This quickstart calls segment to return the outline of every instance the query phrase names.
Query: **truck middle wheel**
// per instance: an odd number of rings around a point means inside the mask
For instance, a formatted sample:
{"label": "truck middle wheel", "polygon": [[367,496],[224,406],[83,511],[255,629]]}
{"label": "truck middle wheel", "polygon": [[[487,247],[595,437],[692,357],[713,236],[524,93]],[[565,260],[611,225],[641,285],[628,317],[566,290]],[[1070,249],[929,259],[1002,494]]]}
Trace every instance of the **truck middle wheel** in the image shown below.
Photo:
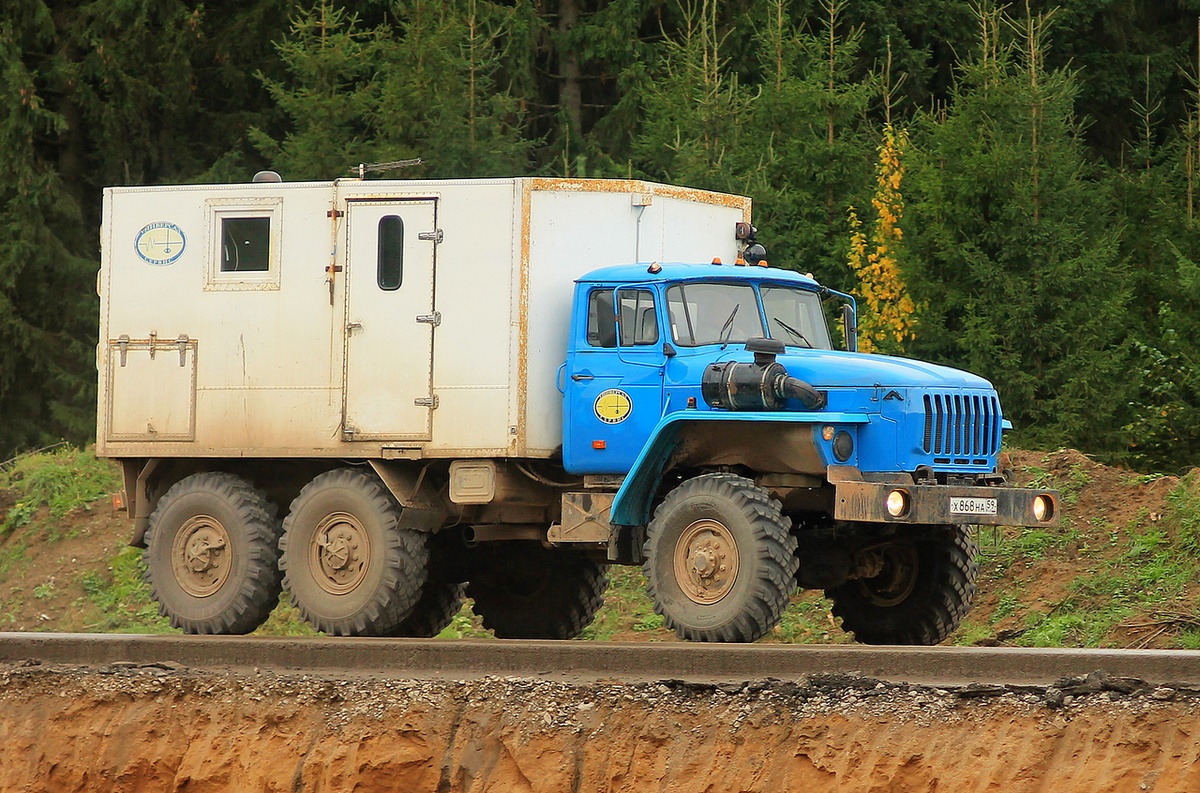
{"label": "truck middle wheel", "polygon": [[795,587],[797,541],[777,501],[747,478],[717,472],[688,479],[673,490],[659,506],[649,527],[644,566],[648,593],[665,622],[681,638],[694,641],[752,642],[767,634],[778,623]]}
{"label": "truck middle wheel", "polygon": [[282,527],[280,566],[284,572],[283,584],[304,619],[317,630],[333,635],[384,636],[392,633],[412,611],[420,597],[428,575],[428,534],[400,526],[401,509],[379,479],[367,471],[344,468],[322,473],[305,486],[293,502]]}

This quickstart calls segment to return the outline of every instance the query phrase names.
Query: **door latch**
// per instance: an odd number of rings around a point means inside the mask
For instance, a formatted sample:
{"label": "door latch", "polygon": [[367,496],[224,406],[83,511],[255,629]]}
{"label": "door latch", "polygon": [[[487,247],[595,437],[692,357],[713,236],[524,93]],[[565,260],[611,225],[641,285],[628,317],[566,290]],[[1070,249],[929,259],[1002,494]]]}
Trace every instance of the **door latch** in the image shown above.
{"label": "door latch", "polygon": [[439,228],[432,231],[420,232],[417,236],[419,241],[431,241],[437,244],[443,242],[444,238],[443,230]]}
{"label": "door latch", "polygon": [[438,406],[439,400],[437,394],[429,397],[419,398],[414,399],[414,405],[418,406],[427,407],[435,410]]}
{"label": "door latch", "polygon": [[417,322],[430,324],[436,327],[436,326],[440,325],[442,316],[438,310],[431,313],[418,315],[415,318]]}

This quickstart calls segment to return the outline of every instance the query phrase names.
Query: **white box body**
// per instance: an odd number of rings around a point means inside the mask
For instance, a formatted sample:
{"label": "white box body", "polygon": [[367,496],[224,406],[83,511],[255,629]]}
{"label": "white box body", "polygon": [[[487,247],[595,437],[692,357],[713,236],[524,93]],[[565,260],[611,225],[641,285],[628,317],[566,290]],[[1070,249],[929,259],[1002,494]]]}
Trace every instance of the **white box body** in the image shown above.
{"label": "white box body", "polygon": [[556,379],[566,356],[574,280],[599,266],[652,261],[732,261],[737,255],[734,224],[751,219],[749,198],[637,181],[518,178],[441,181],[358,181],[108,188],[101,232],[98,454],[119,458],[220,457],[460,458],[553,456],[561,443],[561,396]]}

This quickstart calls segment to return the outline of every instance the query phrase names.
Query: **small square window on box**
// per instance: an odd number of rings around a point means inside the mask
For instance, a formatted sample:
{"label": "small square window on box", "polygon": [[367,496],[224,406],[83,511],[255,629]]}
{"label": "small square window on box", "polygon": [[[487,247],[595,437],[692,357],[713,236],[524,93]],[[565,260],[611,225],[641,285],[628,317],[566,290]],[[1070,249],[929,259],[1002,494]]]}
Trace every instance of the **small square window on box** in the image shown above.
{"label": "small square window on box", "polygon": [[278,290],[280,282],[280,255],[282,212],[282,198],[255,198],[251,199],[213,199],[208,202],[210,253],[205,282],[205,290]]}
{"label": "small square window on box", "polygon": [[220,272],[264,272],[270,270],[271,238],[271,217],[222,217],[221,222],[221,251]]}

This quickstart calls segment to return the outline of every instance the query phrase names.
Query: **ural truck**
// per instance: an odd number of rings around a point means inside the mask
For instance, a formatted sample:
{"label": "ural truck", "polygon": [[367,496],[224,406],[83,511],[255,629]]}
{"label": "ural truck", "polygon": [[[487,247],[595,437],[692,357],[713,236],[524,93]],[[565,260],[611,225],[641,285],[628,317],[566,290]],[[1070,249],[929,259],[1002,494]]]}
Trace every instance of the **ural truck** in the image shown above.
{"label": "ural truck", "polygon": [[[928,363],[856,352],[854,300],[798,273],[767,265],[746,198],[639,181],[526,178],[443,181],[371,180],[289,183],[266,171],[245,184],[106,189],[101,233],[98,452],[123,467],[123,494],[153,597],[174,626],[188,633],[241,634],[260,626],[285,592],[312,628],[333,635],[434,636],[450,622],[466,598],[498,638],[571,638],[580,635],[602,605],[610,564],[641,565],[655,609],[682,639],[751,642],[771,632],[797,588],[824,589],[845,629],[867,644],[935,644],[950,635],[969,609],[978,569],[970,525],[1055,526],[1060,518],[1056,492],[1012,487],[998,462],[1005,419],[994,387],[978,376]],[[845,348],[834,350],[829,325],[839,305]]]}

